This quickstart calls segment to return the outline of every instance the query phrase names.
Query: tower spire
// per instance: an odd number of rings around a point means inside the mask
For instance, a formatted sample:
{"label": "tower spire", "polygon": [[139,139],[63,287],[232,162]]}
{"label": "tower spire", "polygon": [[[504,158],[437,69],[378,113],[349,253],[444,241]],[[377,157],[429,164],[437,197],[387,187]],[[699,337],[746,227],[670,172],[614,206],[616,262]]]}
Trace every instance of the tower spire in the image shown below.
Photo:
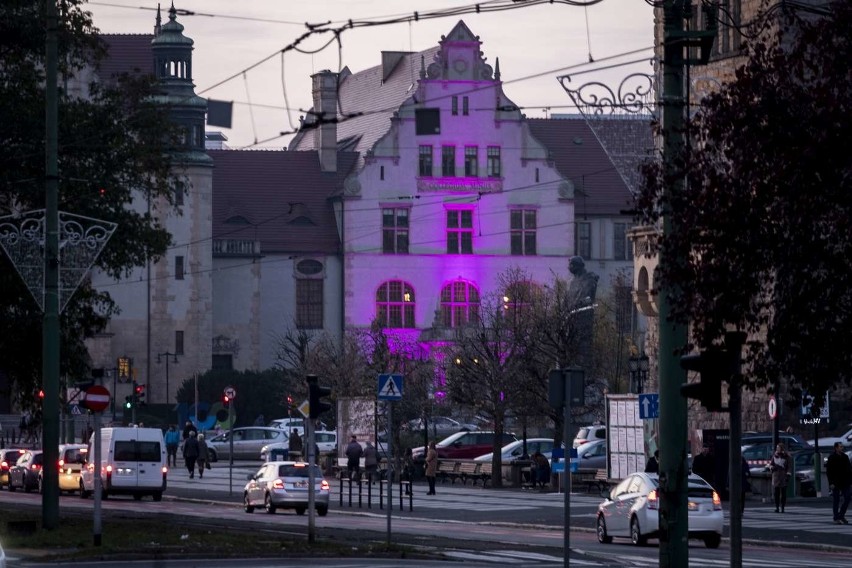
{"label": "tower spire", "polygon": [[158,2],[158,5],[155,23],[154,31],[154,35],[155,37],[159,36],[159,35],[161,31],[161,14],[160,5]]}

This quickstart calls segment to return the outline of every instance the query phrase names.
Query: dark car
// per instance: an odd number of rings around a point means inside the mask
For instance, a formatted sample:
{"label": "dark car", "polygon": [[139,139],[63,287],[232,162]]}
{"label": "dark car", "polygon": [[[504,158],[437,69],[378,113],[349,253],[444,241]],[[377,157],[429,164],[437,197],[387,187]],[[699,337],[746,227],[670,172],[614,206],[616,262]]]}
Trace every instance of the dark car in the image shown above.
{"label": "dark car", "polygon": [[[753,473],[761,471],[770,463],[771,457],[775,449],[771,441],[769,442],[757,443],[744,447],[741,454],[748,464],[749,470]],[[784,442],[788,451],[792,453],[811,448],[807,444],[804,446],[800,446],[795,442],[788,443]]]}
{"label": "dark car", "polygon": [[10,469],[15,465],[18,460],[27,450],[23,449],[14,449],[9,448],[0,450],[0,490],[5,486],[8,486]]}
{"label": "dark car", "polygon": [[[805,449],[812,446],[801,436],[796,434],[785,432],[779,432],[778,437],[779,441],[784,444],[788,451],[796,451],[800,449]],[[748,432],[742,434],[741,445],[746,446],[764,443],[772,443],[773,437],[771,432]]]}
{"label": "dark car", "polygon": [[39,483],[39,476],[43,463],[43,451],[27,450],[21,456],[13,467],[10,468],[8,488],[13,492],[19,488],[27,492],[38,489]]}

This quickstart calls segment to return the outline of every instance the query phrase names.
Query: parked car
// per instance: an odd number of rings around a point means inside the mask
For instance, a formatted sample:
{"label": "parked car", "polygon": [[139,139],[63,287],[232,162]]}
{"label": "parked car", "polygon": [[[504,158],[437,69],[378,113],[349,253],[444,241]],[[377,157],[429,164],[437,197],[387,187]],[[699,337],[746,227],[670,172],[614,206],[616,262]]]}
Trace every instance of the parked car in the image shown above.
{"label": "parked car", "polygon": [[22,449],[18,449],[9,448],[0,450],[0,489],[9,484],[9,474],[10,468],[14,466],[23,453],[28,450]]}
{"label": "parked car", "polygon": [[425,420],[421,418],[408,421],[406,425],[406,429],[413,432],[422,432],[426,427],[430,435],[437,437],[446,436],[461,431],[467,431],[478,430],[477,426],[473,424],[464,424],[452,418],[444,416],[434,416]]}
{"label": "parked car", "polygon": [[43,464],[43,454],[41,450],[26,450],[19,458],[15,465],[10,468],[8,489],[13,492],[20,488],[27,492],[38,489],[39,485],[39,473]]}
{"label": "parked car", "polygon": [[[256,507],[264,507],[267,513],[274,514],[278,508],[292,508],[300,515],[304,514],[308,507],[309,495],[309,466],[306,462],[281,461],[265,463],[255,474],[249,474],[247,483],[244,490],[244,510],[248,513],[252,513]],[[315,508],[318,515],[323,516],[327,515],[330,495],[330,486],[319,467],[314,464],[315,486]]]}
{"label": "parked car", "polygon": [[[778,435],[779,442],[784,443],[788,451],[794,451],[809,447],[812,445],[801,436],[796,434],[785,432],[779,432]],[[741,446],[749,446],[762,443],[772,443],[773,439],[771,432],[747,432],[742,435],[741,442]]]}
{"label": "parked car", "polygon": [[577,449],[580,445],[597,440],[606,440],[606,426],[602,425],[591,425],[582,427],[579,429],[573,441],[573,447]]}
{"label": "parked car", "polygon": [[[775,449],[771,441],[744,446],[742,450],[742,455],[745,459],[751,473],[761,472],[770,462],[771,457]],[[787,449],[790,453],[795,453],[801,450],[811,449],[807,444],[801,446],[798,442],[792,441],[788,444],[784,443]]]}
{"label": "parked car", "polygon": [[[63,444],[59,446],[58,474],[58,483],[60,493],[64,491],[71,492],[79,491],[81,486],[81,473],[83,466],[86,462],[86,458],[88,450],[87,445],[83,444]],[[39,492],[43,492],[43,484],[44,468],[39,471],[38,478],[38,484]]]}
{"label": "parked car", "polygon": [[[291,429],[298,429],[302,436],[306,428],[304,419],[300,417],[298,418],[282,418],[273,420],[266,426],[289,430]],[[322,422],[315,423],[320,430],[327,430],[328,428],[326,424]]]}
{"label": "parked car", "polygon": [[287,443],[289,439],[286,429],[256,426],[236,428],[226,432],[207,441],[210,462],[215,462],[221,459],[229,459],[231,450],[231,437],[233,434],[233,459],[241,459],[256,460],[264,446],[273,443]]}
{"label": "parked car", "polygon": [[[553,438],[528,438],[526,443],[527,445],[527,455],[531,456],[537,452],[541,453],[550,459],[554,443]],[[523,439],[509,443],[501,448],[501,459],[502,463],[506,464],[518,459],[521,459],[523,454]],[[473,459],[474,461],[481,462],[492,462],[494,453],[490,451]]]}
{"label": "parked car", "polygon": [[[493,449],[495,433],[478,431],[469,432],[463,431],[451,435],[436,444],[436,449],[439,459],[471,459],[484,454]],[[415,461],[421,461],[425,459],[425,448],[421,446],[412,449],[412,456]],[[503,433],[501,446],[517,440],[513,433]]]}
{"label": "parked car", "polygon": [[577,467],[580,469],[606,469],[607,463],[607,440],[596,440],[582,445],[577,448],[577,459],[578,463]]}
{"label": "parked car", "polygon": [[[599,505],[596,523],[596,531],[599,542],[606,544],[612,542],[613,537],[628,537],[634,545],[641,546],[646,544],[649,538],[657,538],[659,529],[659,508],[660,500],[658,474],[636,472],[628,476],[612,489],[608,497]],[[723,512],[719,494],[701,477],[691,474],[688,478],[688,538],[703,540],[708,548],[717,548],[721,541],[723,526]]]}
{"label": "parked car", "polygon": [[[331,453],[336,452],[337,446],[337,434],[333,431],[319,431],[315,433],[315,441],[319,449],[319,453]],[[261,449],[260,456],[260,460],[267,461],[270,453],[275,450],[289,450],[289,440],[286,442],[279,442],[266,445]],[[304,446],[305,440],[303,436],[302,440]]]}
{"label": "parked car", "polygon": [[848,424],[849,430],[837,437],[823,437],[816,440],[809,440],[808,442],[811,446],[815,446],[815,441],[818,441],[819,449],[827,448],[831,450],[836,442],[840,442],[844,447],[848,448],[852,447],[852,423]]}

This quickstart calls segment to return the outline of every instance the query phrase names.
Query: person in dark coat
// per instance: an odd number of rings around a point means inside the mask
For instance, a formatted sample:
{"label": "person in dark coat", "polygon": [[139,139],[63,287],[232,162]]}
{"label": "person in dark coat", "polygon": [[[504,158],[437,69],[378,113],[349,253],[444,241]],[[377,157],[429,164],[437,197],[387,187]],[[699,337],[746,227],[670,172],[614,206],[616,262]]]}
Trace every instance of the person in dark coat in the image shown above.
{"label": "person in dark coat", "polygon": [[189,432],[189,435],[184,442],[183,449],[183,455],[187,469],[189,472],[189,477],[193,480],[195,470],[196,462],[198,458],[200,450],[197,438],[197,432],[193,430]]}
{"label": "person in dark coat", "polygon": [[750,476],[750,470],[747,462],[745,458],[741,456],[741,477],[742,475],[741,484],[741,511],[744,513],[746,495],[752,490],[751,485],[749,480]]}
{"label": "person in dark coat", "polygon": [[655,450],[653,456],[649,458],[646,464],[644,471],[646,473],[659,473],[659,450]]}
{"label": "person in dark coat", "polygon": [[776,513],[785,513],[787,494],[787,488],[791,474],[792,464],[792,459],[790,455],[786,450],[783,444],[779,443],[776,447],[776,452],[771,456],[769,468],[771,473]]}
{"label": "person in dark coat", "polygon": [[852,483],[852,463],[844,452],[843,445],[837,441],[834,445],[834,453],[828,457],[826,464],[826,471],[830,489],[833,497],[833,523],[838,524],[849,524],[845,516],[852,497],[850,490]]}
{"label": "person in dark coat", "polygon": [[189,438],[190,432],[194,431],[197,435],[197,429],[195,425],[189,420],[187,420],[183,429],[182,438],[184,441]]}
{"label": "person in dark coat", "polygon": [[715,487],[715,461],[709,444],[704,444],[700,454],[694,457],[692,467],[692,472],[701,477],[711,485]]}
{"label": "person in dark coat", "polygon": [[358,443],[356,435],[352,435],[350,441],[345,450],[345,454],[347,458],[347,472],[350,480],[360,476],[360,459],[363,453],[363,449],[359,443]]}

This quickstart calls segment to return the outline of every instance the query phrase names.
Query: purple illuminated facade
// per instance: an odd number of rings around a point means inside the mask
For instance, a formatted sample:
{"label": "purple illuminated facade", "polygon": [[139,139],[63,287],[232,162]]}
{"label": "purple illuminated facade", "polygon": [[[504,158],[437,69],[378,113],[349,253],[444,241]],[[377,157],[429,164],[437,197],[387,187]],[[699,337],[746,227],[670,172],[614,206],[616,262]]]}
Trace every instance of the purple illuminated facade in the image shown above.
{"label": "purple illuminated facade", "polygon": [[[480,51],[482,42],[460,21],[435,49],[419,54],[404,54],[411,79],[404,99],[364,155],[362,167],[348,180],[340,208],[344,261],[344,322],[348,327],[367,327],[378,316],[391,336],[426,346],[449,336],[435,331],[456,327],[477,316],[480,300],[490,293],[498,293],[498,276],[509,268],[520,267],[543,285],[557,275],[568,278],[567,263],[574,250],[574,186],[556,170],[546,148],[531,135],[527,120],[503,91],[498,60],[493,68]],[[341,93],[359,79],[359,75],[341,75]]]}

